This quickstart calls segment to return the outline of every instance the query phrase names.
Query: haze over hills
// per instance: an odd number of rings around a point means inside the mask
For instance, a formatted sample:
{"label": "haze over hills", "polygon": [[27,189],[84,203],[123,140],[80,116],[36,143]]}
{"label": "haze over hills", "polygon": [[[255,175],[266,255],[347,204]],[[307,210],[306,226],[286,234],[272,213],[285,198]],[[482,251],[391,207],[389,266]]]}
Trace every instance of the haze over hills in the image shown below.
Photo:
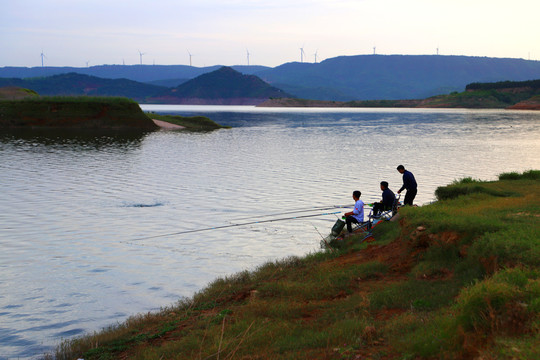
{"label": "haze over hills", "polygon": [[[259,66],[237,66],[231,67],[244,74],[256,75],[271,85],[299,98],[342,101],[358,100],[401,99],[417,99],[464,90],[466,85],[475,82],[521,81],[540,79],[540,62],[517,59],[457,56],[425,55],[360,55],[331,58],[319,63],[287,63],[274,68]],[[181,65],[138,65],[134,66],[112,65],[103,65],[84,68],[37,68],[8,67],[0,68],[0,77],[36,77],[62,73],[73,72],[107,78],[123,78],[172,87],[203,74],[217,70],[220,66],[199,68]]]}
{"label": "haze over hills", "polygon": [[75,73],[61,74],[45,77],[20,79],[16,78],[0,78],[0,87],[16,87],[32,89],[41,95],[76,95],[99,96],[117,96],[128,97],[142,103],[197,104],[235,104],[256,105],[270,98],[293,97],[281,90],[271,86],[254,75],[245,75],[229,67],[222,67],[214,71],[203,74],[176,87],[170,88],[148,84],[126,79],[105,79],[93,76]]}
{"label": "haze over hills", "polygon": [[[205,73],[215,71],[223,66],[218,65],[207,67],[195,67],[183,65],[101,65],[81,68],[73,67],[6,67],[0,68],[0,77],[5,78],[26,78],[50,76],[59,74],[74,73],[89,75],[102,78],[117,79],[127,79],[141,82],[152,83],[156,85],[171,87],[177,86],[186,81],[194,78]],[[268,68],[263,66],[244,66],[232,66],[232,68],[244,74],[252,74]]]}
{"label": "haze over hills", "polygon": [[100,96],[121,96],[131,98],[138,101],[142,101],[146,98],[160,96],[168,89],[162,87],[126,79],[108,79],[72,72],[71,73],[61,74],[45,77],[39,77],[22,79],[18,78],[0,78],[0,87],[7,86],[14,86],[31,89],[44,96],[63,95],[70,96],[77,95]]}

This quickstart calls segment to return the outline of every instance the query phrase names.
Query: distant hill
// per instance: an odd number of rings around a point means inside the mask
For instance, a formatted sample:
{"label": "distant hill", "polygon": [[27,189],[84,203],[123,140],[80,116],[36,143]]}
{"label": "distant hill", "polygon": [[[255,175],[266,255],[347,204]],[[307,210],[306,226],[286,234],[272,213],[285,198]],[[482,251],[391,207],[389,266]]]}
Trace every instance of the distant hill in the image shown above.
{"label": "distant hill", "polygon": [[[437,95],[463,91],[466,85],[472,83],[515,81],[523,81],[540,78],[540,62],[518,59],[457,56],[425,55],[360,55],[358,56],[342,56],[328,59],[319,63],[287,63],[274,68],[258,66],[233,66],[234,70],[247,75],[256,75],[267,83],[299,98],[336,101],[369,100],[422,99]],[[171,87],[184,83],[201,75],[218,70],[221,66],[215,66],[199,68],[181,65],[134,65],[130,66],[118,65],[104,65],[85,68],[69,68],[37,67],[33,68],[11,67],[0,68],[0,77],[18,78],[41,77],[57,74],[73,72],[105,78],[122,78]]]}
{"label": "distant hill", "polygon": [[154,102],[163,102],[189,104],[257,104],[273,97],[291,97],[291,95],[266,83],[256,76],[252,75],[245,75],[229,67],[223,67],[215,71],[200,76],[194,79],[188,81],[170,90],[168,96],[151,100],[157,100]]}
{"label": "distant hill", "polygon": [[15,86],[32,89],[41,95],[66,95],[70,96],[77,95],[100,96],[118,96],[127,97],[142,102],[149,97],[156,97],[167,91],[167,88],[153,85],[146,84],[126,79],[106,79],[75,73],[68,73],[46,77],[22,79],[12,78],[0,78],[0,87],[9,86]]}
{"label": "distant hill", "polygon": [[291,97],[291,95],[269,85],[254,75],[244,75],[229,67],[223,67],[212,72],[198,76],[176,87],[170,88],[142,83],[125,79],[105,79],[93,76],[74,73],[56,75],[45,77],[21,79],[15,78],[0,78],[0,87],[16,87],[32,89],[41,95],[50,96],[56,95],[77,96],[81,95],[92,96],[114,96],[127,97],[142,103],[198,104],[247,104],[254,105],[273,97]]}
{"label": "distant hill", "polygon": [[[76,73],[111,79],[127,79],[140,82],[151,83],[158,81],[165,81],[173,79],[181,79],[182,81],[173,86],[176,86],[183,82],[209,72],[214,71],[222,67],[220,65],[205,67],[198,67],[183,65],[101,65],[81,68],[73,67],[6,67],[0,68],[0,77],[7,78],[18,78],[47,77],[60,74],[72,73]],[[242,66],[241,65],[231,67],[244,74],[252,74],[269,68],[264,66]]]}
{"label": "distant hill", "polygon": [[423,99],[385,100],[360,100],[344,102],[340,101],[293,99],[284,98],[276,99],[270,99],[258,105],[260,107],[371,107],[414,108],[450,108],[491,109],[498,108],[503,109],[540,110],[540,80],[528,80],[530,81],[513,82],[509,81],[492,83],[474,83],[466,86],[466,91],[434,96]]}
{"label": "distant hill", "polygon": [[[446,94],[456,91],[463,91],[466,85],[473,82],[520,81],[540,78],[540,62],[514,59],[456,56],[360,55],[362,56],[343,56],[329,59],[317,64],[305,63],[290,63],[256,73],[260,77],[267,82],[301,98],[348,101],[352,100],[405,99],[420,99],[441,94]],[[333,91],[336,96],[328,97]]]}

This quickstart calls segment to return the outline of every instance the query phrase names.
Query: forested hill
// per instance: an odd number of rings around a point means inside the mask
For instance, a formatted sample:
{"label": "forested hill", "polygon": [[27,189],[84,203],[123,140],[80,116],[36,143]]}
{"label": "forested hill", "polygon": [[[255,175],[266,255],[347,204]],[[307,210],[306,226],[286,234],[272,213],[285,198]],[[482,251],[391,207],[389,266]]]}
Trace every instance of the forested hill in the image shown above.
{"label": "forested hill", "polygon": [[137,82],[132,80],[122,79],[107,79],[75,73],[68,73],[45,77],[21,79],[17,78],[0,78],[0,87],[10,86],[14,86],[31,89],[42,95],[50,96],[53,95],[67,95],[72,96],[77,95],[100,96],[121,96],[131,98],[141,102],[146,99],[162,95],[168,88]]}
{"label": "forested hill", "polygon": [[504,81],[492,83],[474,83],[466,85],[466,90],[489,90],[512,89],[522,89],[527,88],[536,90],[540,90],[540,80],[529,80],[527,81]]}
{"label": "forested hill", "polygon": [[[217,70],[222,67],[218,65],[206,67],[199,67],[183,65],[100,65],[80,68],[74,67],[6,67],[0,68],[0,78],[23,78],[48,77],[59,74],[74,73],[83,74],[102,78],[115,79],[127,79],[140,82],[151,83],[173,87],[203,74]],[[267,68],[263,66],[233,66],[233,69],[245,74],[252,74]]]}
{"label": "forested hill", "polygon": [[522,81],[540,78],[540,62],[514,59],[456,56],[442,56],[362,55],[360,56],[345,56],[329,59],[317,64],[295,63],[288,63],[273,69],[269,69],[256,73],[259,77],[273,85],[293,94],[300,98],[330,100],[334,100],[415,99],[421,99],[436,95],[463,91],[466,85],[475,82]]}
{"label": "forested hill", "polygon": [[[513,81],[525,81],[540,78],[540,62],[520,59],[456,56],[428,55],[360,55],[356,56],[342,56],[328,59],[319,63],[307,63],[291,62],[272,68],[257,66],[234,66],[233,69],[243,74],[256,75],[271,85],[300,98],[322,100],[338,100],[342,101],[359,100],[423,99],[431,96],[463,91],[467,84],[474,83]],[[179,65],[164,66],[160,65],[105,65],[83,68],[20,68],[8,67],[0,68],[0,77],[20,78],[48,76],[61,73],[75,72],[105,78],[124,78],[149,83],[153,83],[173,87],[203,74],[218,70],[220,66],[206,67],[202,68]]]}
{"label": "forested hill", "polygon": [[244,75],[228,67],[223,67],[217,70],[199,76],[173,88],[162,87],[125,79],[105,79],[93,76],[74,73],[62,74],[46,77],[21,79],[15,78],[0,78],[0,87],[17,87],[31,89],[42,95],[61,95],[114,96],[127,97],[142,103],[195,104],[255,105],[273,97],[291,97],[291,95],[266,83],[254,75]]}
{"label": "forested hill", "polygon": [[210,73],[204,74],[172,89],[172,93],[177,97],[184,98],[217,99],[249,98],[266,99],[273,97],[291,97],[291,95],[266,83],[256,76],[242,74],[229,67],[223,67]]}

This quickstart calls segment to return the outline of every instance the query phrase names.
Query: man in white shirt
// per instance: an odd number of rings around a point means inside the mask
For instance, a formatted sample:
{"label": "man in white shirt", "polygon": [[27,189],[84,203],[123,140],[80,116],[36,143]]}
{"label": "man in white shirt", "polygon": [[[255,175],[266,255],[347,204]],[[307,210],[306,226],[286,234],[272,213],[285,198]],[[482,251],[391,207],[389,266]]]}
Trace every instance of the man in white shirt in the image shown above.
{"label": "man in white shirt", "polygon": [[353,193],[353,198],[355,202],[354,210],[350,212],[345,213],[347,229],[349,233],[352,233],[352,223],[362,223],[364,220],[364,204],[362,200],[360,200],[361,192],[356,189]]}

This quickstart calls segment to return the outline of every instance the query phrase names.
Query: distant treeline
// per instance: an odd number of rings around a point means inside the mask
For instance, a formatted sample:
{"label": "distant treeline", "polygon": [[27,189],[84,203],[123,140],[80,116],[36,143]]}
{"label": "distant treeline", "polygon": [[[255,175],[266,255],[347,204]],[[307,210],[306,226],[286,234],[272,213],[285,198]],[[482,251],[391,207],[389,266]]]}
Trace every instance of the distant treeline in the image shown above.
{"label": "distant treeline", "polygon": [[540,89],[540,80],[529,80],[527,81],[505,81],[490,83],[471,83],[466,86],[466,90],[492,90],[514,88],[523,88],[525,87],[535,89]]}

